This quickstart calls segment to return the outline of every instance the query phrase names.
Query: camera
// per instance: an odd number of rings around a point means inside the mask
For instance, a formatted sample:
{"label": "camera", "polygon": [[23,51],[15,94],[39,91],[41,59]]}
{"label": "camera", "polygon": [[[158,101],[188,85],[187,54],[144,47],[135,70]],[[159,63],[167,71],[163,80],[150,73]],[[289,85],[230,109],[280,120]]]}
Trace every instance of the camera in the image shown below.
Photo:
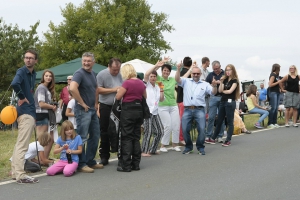
{"label": "camera", "polygon": [[68,159],[68,164],[72,164],[72,159],[71,154],[67,153],[66,152],[67,161]]}

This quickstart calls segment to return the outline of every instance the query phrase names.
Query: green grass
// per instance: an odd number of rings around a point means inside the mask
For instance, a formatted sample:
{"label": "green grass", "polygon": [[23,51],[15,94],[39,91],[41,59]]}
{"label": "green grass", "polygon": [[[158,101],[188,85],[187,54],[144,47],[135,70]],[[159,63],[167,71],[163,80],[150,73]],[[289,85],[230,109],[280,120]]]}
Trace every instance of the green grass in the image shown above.
{"label": "green grass", "polygon": [[[10,162],[9,160],[12,155],[13,150],[15,142],[16,142],[17,135],[17,131],[16,129],[14,130],[0,131],[0,181],[4,180],[9,178],[10,166]],[[244,116],[244,122],[248,130],[255,130],[254,124],[256,123],[260,115],[256,115],[252,114],[254,115],[248,115]],[[59,154],[55,155],[51,152],[50,157],[53,158],[59,158]],[[284,119],[281,119],[277,121],[279,125],[283,125],[284,123]],[[110,158],[115,158],[117,157],[116,153],[112,153]],[[96,158],[98,161],[99,157],[98,151],[96,154]],[[33,134],[30,141],[34,141],[34,135]],[[265,119],[265,129],[267,125],[267,119]]]}

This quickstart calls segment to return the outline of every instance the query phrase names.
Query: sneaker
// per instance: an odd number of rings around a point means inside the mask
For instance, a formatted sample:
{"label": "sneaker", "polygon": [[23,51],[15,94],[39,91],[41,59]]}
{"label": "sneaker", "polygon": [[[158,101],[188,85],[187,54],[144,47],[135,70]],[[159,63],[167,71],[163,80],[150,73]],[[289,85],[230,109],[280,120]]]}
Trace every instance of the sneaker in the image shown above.
{"label": "sneaker", "polygon": [[287,128],[291,126],[289,124],[285,124],[285,128],[286,126]]}
{"label": "sneaker", "polygon": [[280,126],[278,124],[274,124],[275,128],[279,128]]}
{"label": "sneaker", "polygon": [[161,152],[165,152],[165,153],[169,151],[164,147],[161,147],[160,150]]}
{"label": "sneaker", "polygon": [[298,125],[297,124],[293,124],[293,127],[298,127]]}
{"label": "sneaker", "polygon": [[205,155],[205,153],[204,148],[200,148],[199,151],[199,153],[197,154],[201,155]]}
{"label": "sneaker", "polygon": [[214,140],[210,138],[206,141],[206,143],[211,144],[215,144],[215,140]]}
{"label": "sneaker", "polygon": [[205,143],[209,144],[208,143],[207,141],[210,139],[207,137],[205,139]]}
{"label": "sneaker", "polygon": [[271,124],[267,126],[268,129],[272,129],[276,127],[272,124]]}
{"label": "sneaker", "polygon": [[96,164],[88,167],[91,167],[89,168],[96,169],[103,169],[104,168],[103,164]]}
{"label": "sneaker", "polygon": [[229,141],[225,141],[222,145],[222,146],[227,147],[231,145],[231,142]]}
{"label": "sneaker", "polygon": [[177,152],[181,152],[181,150],[177,145],[176,147],[173,147],[170,149]]}
{"label": "sneaker", "polygon": [[16,181],[18,184],[33,183],[37,183],[40,181],[38,179],[31,177],[27,175],[25,175],[23,179],[20,179]]}
{"label": "sneaker", "polygon": [[262,129],[263,128],[258,121],[257,124],[256,122],[254,126],[259,129]]}
{"label": "sneaker", "polygon": [[93,173],[94,171],[95,170],[87,166],[82,167],[84,168],[78,169],[78,172],[89,173]]}
{"label": "sneaker", "polygon": [[193,153],[193,150],[186,149],[181,153],[184,154],[188,154]]}
{"label": "sneaker", "polygon": [[184,140],[179,142],[179,146],[185,146],[186,144]]}
{"label": "sneaker", "polygon": [[223,143],[223,139],[222,138],[218,138],[218,143]]}
{"label": "sneaker", "polygon": [[293,123],[291,119],[288,121],[289,126],[290,125],[294,124]]}

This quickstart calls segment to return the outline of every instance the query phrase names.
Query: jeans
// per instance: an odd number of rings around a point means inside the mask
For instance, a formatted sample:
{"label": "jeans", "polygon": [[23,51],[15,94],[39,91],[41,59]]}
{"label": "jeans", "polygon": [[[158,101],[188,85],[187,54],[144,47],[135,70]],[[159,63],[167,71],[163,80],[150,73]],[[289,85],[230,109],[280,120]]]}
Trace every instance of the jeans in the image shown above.
{"label": "jeans", "polygon": [[182,117],[182,126],[184,137],[186,144],[185,148],[189,150],[192,150],[193,148],[193,143],[191,139],[190,133],[192,121],[194,120],[196,121],[197,129],[198,134],[196,142],[196,146],[198,150],[205,147],[204,145],[205,135],[205,109],[203,108],[196,108],[192,109],[188,108],[184,108],[184,113]]}
{"label": "jeans", "polygon": [[258,123],[261,123],[269,114],[269,112],[265,110],[255,107],[256,108],[254,108],[251,110],[249,110],[249,113],[257,113],[261,115],[258,121]]}
{"label": "jeans", "polygon": [[[212,134],[214,126],[215,119],[218,109],[220,103],[221,97],[214,96],[210,96],[209,107],[209,115],[207,128],[206,137],[210,138]],[[219,138],[223,138],[222,137],[224,133],[225,126],[224,119],[220,130],[220,131],[218,135]]]}
{"label": "jeans", "polygon": [[213,140],[216,139],[217,135],[221,129],[221,127],[226,115],[228,128],[226,141],[230,141],[233,133],[233,128],[234,128],[233,124],[234,118],[234,112],[236,108],[236,102],[234,101],[230,102],[226,101],[221,101],[219,106],[219,110],[217,122],[216,128],[214,133],[212,137]]}
{"label": "jeans", "polygon": [[272,125],[277,124],[277,120],[278,108],[279,103],[280,93],[274,92],[270,92],[269,97],[270,101],[269,99],[269,105],[271,106],[271,110],[269,112],[269,118],[268,125],[272,124],[274,124]]}
{"label": "jeans", "polygon": [[[100,134],[100,127],[98,117],[95,108],[90,108],[86,113],[83,107],[78,108],[80,109],[76,108],[74,109],[77,125],[77,133],[81,136],[83,143],[82,154],[79,154],[79,160],[78,169],[80,169],[87,165],[90,166],[97,164],[95,160],[94,160],[97,150],[99,142]],[[85,150],[85,141],[87,146]]]}

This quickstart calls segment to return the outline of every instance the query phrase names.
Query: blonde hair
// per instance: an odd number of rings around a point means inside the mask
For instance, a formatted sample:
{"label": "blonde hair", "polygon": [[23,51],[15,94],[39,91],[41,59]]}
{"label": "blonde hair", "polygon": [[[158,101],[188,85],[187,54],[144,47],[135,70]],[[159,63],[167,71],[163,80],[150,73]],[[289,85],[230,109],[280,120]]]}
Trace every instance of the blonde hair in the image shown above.
{"label": "blonde hair", "polygon": [[[294,67],[295,69],[295,75],[298,76],[298,74],[297,67],[294,65],[292,65],[288,68]],[[291,75],[291,72],[289,70],[289,75]]]}
{"label": "blonde hair", "polygon": [[44,147],[48,145],[51,139],[51,138],[50,134],[46,132],[43,132],[38,135],[38,139],[37,140],[39,141],[40,145]]}
{"label": "blonde hair", "polygon": [[237,80],[237,84],[235,98],[236,100],[240,98],[240,89],[238,76],[235,68],[234,65],[230,64],[228,64],[225,68],[225,72],[223,77],[224,79],[228,78],[229,79],[229,76],[226,75],[226,69],[228,68],[232,70],[231,77],[230,77],[231,79],[235,79]]}
{"label": "blonde hair", "polygon": [[131,64],[125,64],[121,69],[121,73],[123,80],[127,80],[131,78],[136,78],[137,76],[136,70],[134,68]]}
{"label": "blonde hair", "polygon": [[67,120],[63,122],[61,126],[60,134],[63,141],[66,141],[66,136],[65,131],[69,130],[73,130],[72,132],[71,139],[74,139],[76,135],[75,130],[74,132],[74,127],[71,121]]}

